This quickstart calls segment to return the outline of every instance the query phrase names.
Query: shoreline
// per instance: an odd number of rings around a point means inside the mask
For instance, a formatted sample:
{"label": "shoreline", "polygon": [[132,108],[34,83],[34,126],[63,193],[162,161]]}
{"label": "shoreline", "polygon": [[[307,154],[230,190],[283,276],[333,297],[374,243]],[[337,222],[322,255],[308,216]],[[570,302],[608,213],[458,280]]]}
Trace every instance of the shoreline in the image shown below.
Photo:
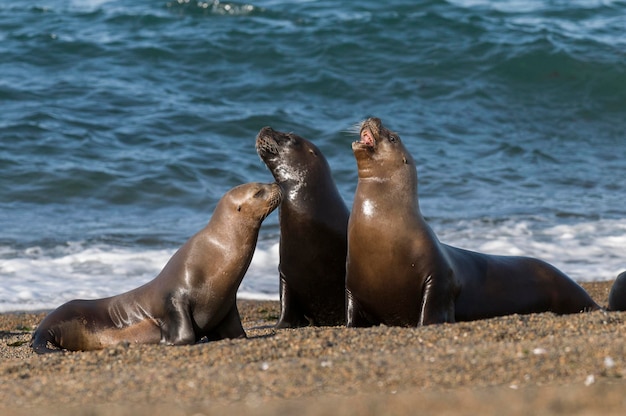
{"label": "shoreline", "polygon": [[[94,415],[222,414],[227,411],[242,414],[316,414],[323,413],[360,414],[477,414],[587,414],[591,413],[620,414],[626,410],[626,400],[623,393],[626,386],[626,313],[599,311],[561,316],[550,313],[505,316],[486,320],[412,328],[378,327],[359,329],[335,327],[276,330],[272,327],[279,315],[278,301],[238,300],[241,318],[249,338],[175,347],[152,345],[122,345],[94,352],[67,352],[37,356],[28,345],[31,333],[46,312],[0,313],[0,373],[3,387],[0,391],[0,413],[20,415],[44,410],[51,415],[88,413]],[[605,306],[612,281],[580,283],[601,306]]]}
{"label": "shoreline", "polygon": [[[615,279],[604,280],[580,282],[576,280],[576,283],[582,286],[601,307],[606,307],[609,291]],[[274,295],[250,296],[237,297],[237,302],[247,302],[270,303],[279,302],[279,294]],[[11,314],[16,314],[31,313],[33,314],[48,313],[62,304],[60,304],[52,308],[41,308],[33,309],[0,311],[0,315]]]}

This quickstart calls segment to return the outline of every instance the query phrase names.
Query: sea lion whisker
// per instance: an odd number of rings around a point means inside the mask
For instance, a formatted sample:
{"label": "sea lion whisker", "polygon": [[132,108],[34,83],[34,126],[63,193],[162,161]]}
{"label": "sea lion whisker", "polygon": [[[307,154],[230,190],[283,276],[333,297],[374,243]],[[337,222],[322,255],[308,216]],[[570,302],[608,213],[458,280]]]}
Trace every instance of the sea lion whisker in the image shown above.
{"label": "sea lion whisker", "polygon": [[354,124],[345,129],[344,132],[350,134],[359,135],[363,125],[364,121],[362,121]]}

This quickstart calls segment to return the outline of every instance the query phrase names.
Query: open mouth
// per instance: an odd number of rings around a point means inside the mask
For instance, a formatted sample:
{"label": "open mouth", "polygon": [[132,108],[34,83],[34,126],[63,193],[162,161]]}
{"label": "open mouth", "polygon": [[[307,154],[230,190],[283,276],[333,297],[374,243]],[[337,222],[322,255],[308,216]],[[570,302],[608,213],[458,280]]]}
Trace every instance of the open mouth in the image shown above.
{"label": "open mouth", "polygon": [[366,150],[370,152],[374,152],[376,148],[377,143],[376,141],[376,137],[370,128],[366,126],[363,126],[360,132],[360,136],[358,140],[353,143],[353,150],[359,149]]}
{"label": "open mouth", "polygon": [[380,138],[381,128],[381,124],[379,118],[370,117],[361,122],[360,125],[354,127],[358,127],[359,137],[360,140],[356,141],[355,143],[358,147],[367,149],[371,151],[375,150],[377,146],[377,142]]}
{"label": "open mouth", "polygon": [[366,128],[361,131],[360,136],[360,143],[367,146],[372,147],[376,146],[376,141],[373,134],[372,133],[369,129]]}

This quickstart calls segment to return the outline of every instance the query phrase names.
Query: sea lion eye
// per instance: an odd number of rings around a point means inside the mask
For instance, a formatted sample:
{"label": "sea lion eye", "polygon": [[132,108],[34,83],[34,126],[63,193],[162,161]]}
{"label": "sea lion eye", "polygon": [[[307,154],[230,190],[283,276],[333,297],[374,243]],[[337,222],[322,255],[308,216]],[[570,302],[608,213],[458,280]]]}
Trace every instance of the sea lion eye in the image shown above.
{"label": "sea lion eye", "polygon": [[264,194],[264,190],[262,189],[259,190],[255,193],[253,197],[255,198],[259,198],[260,197]]}
{"label": "sea lion eye", "polygon": [[393,135],[390,135],[389,137],[389,141],[393,143],[395,143],[397,141],[397,137]]}

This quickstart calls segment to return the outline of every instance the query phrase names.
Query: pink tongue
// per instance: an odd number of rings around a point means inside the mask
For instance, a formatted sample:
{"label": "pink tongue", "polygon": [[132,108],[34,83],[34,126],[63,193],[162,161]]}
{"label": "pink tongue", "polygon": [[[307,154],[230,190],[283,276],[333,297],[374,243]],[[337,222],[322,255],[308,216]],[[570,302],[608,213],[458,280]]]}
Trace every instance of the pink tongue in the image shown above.
{"label": "pink tongue", "polygon": [[361,134],[361,142],[369,146],[374,146],[375,142],[369,130],[364,130]]}

